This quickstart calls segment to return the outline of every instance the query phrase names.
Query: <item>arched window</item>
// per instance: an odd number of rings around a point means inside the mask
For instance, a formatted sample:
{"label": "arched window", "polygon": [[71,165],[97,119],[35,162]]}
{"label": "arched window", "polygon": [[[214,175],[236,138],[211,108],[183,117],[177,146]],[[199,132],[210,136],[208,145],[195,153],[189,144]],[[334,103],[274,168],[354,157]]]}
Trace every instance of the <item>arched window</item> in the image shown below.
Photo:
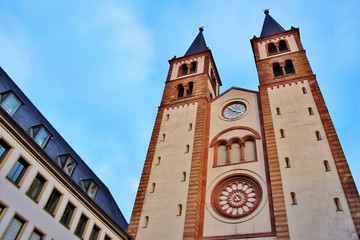
{"label": "arched window", "polygon": [[150,193],[153,193],[155,191],[156,183],[152,183],[150,190]]}
{"label": "arched window", "polygon": [[287,51],[289,50],[287,44],[285,40],[280,40],[279,43],[279,50],[280,52]]}
{"label": "arched window", "polygon": [[340,202],[339,198],[334,198],[335,208],[336,206],[336,211],[342,211],[341,203]]}
{"label": "arched window", "polygon": [[197,62],[195,61],[191,63],[190,73],[195,73],[196,71],[197,66]]}
{"label": "arched window", "polygon": [[188,127],[188,131],[191,131],[192,129],[192,123],[189,123]]}
{"label": "arched window", "polygon": [[190,147],[189,145],[185,145],[185,153],[189,153]]}
{"label": "arched window", "polygon": [[239,163],[241,159],[241,143],[237,142],[235,142],[231,144],[230,155],[230,162],[233,163]]}
{"label": "arched window", "polygon": [[185,182],[186,180],[186,172],[184,171],[183,173],[182,171],[181,182]]}
{"label": "arched window", "polygon": [[273,71],[274,77],[282,76],[283,75],[283,71],[279,63],[278,62],[274,62],[276,63],[273,63]]}
{"label": "arched window", "polygon": [[159,157],[157,157],[155,164],[156,165],[160,165],[161,159],[160,155]]}
{"label": "arched window", "polygon": [[186,96],[191,96],[193,91],[193,82],[191,81],[190,83],[189,81],[186,92]]}
{"label": "arched window", "polygon": [[278,106],[276,109],[276,115],[280,115],[281,114],[280,109]]}
{"label": "arched window", "polygon": [[249,139],[245,141],[244,146],[244,157],[245,161],[252,161],[256,160],[256,152],[255,141],[253,139]]}
{"label": "arched window", "polygon": [[308,107],[309,116],[310,115],[314,115],[313,109],[310,107]]}
{"label": "arched window", "polygon": [[178,92],[178,98],[180,98],[184,96],[184,88],[182,84],[179,84],[177,88]]}
{"label": "arched window", "polygon": [[327,160],[324,160],[323,162],[325,169],[325,171],[331,171],[329,163]]}
{"label": "arched window", "polygon": [[220,144],[217,148],[217,165],[225,165],[227,162],[227,148],[225,144]]}
{"label": "arched window", "polygon": [[303,94],[307,94],[307,91],[305,87],[302,87],[302,90]]}
{"label": "arched window", "polygon": [[285,133],[283,129],[280,129],[280,136],[281,138],[285,138]]}
{"label": "arched window", "polygon": [[316,138],[318,141],[322,140],[322,139],[321,135],[319,131],[317,131],[315,132]]}
{"label": "arched window", "polygon": [[149,221],[149,217],[147,216],[145,216],[144,221],[143,228],[147,228],[148,226]]}
{"label": "arched window", "polygon": [[270,54],[274,54],[278,52],[277,48],[273,42],[270,42],[268,45],[268,53]]}
{"label": "arched window", "polygon": [[175,215],[180,216],[182,215],[182,205],[180,204],[178,204],[177,209],[177,214]]}
{"label": "arched window", "polygon": [[290,204],[294,205],[298,205],[297,204],[296,194],[293,192],[291,192],[290,195],[291,195],[291,199],[292,203]]}
{"label": "arched window", "polygon": [[291,167],[290,160],[288,157],[285,157],[285,162],[286,168],[290,168]]}
{"label": "arched window", "polygon": [[294,70],[293,62],[290,60],[286,60],[285,63],[285,70],[286,74],[290,74],[295,73],[295,68]]}
{"label": "arched window", "polygon": [[187,64],[182,64],[180,68],[180,71],[181,75],[186,75],[188,72],[188,68]]}

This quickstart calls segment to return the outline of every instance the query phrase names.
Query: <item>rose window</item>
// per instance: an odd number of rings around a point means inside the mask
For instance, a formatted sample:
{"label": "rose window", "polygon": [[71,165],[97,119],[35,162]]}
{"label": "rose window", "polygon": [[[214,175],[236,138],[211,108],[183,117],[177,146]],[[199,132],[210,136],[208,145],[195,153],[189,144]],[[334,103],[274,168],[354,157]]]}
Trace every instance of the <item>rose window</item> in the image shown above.
{"label": "rose window", "polygon": [[236,176],[231,176],[220,182],[215,188],[213,192],[212,197],[213,205],[217,212],[227,217],[234,218],[238,218],[243,217],[251,213],[258,205],[261,199],[262,192],[260,187],[257,181],[247,176],[241,175],[234,175]]}

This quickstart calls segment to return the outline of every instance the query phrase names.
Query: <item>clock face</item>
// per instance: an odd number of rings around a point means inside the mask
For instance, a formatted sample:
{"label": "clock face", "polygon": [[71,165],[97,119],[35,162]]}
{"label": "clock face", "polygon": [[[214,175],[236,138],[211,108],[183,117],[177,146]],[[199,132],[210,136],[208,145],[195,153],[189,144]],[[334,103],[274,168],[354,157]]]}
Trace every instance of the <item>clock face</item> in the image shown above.
{"label": "clock face", "polygon": [[231,103],[224,108],[223,112],[223,116],[228,119],[236,119],[240,117],[244,114],[246,110],[246,106],[243,103],[239,102],[233,102],[235,103]]}

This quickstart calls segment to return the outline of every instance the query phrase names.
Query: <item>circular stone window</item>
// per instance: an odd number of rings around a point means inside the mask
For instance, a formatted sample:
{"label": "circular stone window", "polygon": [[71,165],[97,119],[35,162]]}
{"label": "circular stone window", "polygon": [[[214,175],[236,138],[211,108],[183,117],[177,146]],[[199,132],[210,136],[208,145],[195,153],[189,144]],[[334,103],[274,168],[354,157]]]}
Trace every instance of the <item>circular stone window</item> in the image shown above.
{"label": "circular stone window", "polygon": [[213,207],[217,213],[227,218],[241,218],[246,216],[252,213],[258,206],[261,200],[262,196],[262,191],[259,183],[254,179],[249,176],[245,175],[231,175],[220,181],[215,187],[212,193],[212,203]]}

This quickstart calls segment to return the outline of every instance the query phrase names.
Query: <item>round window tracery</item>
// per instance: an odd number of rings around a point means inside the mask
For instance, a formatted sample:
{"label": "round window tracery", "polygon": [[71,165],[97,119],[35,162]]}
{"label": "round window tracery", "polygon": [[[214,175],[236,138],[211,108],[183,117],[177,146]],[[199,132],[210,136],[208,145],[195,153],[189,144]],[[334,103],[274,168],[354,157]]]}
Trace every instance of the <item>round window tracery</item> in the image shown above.
{"label": "round window tracery", "polygon": [[218,213],[228,218],[241,218],[248,215],[254,211],[260,203],[262,196],[262,191],[259,183],[254,179],[249,176],[245,175],[233,175],[224,179],[217,184],[214,189],[212,193],[212,201],[213,207],[216,211]]}

